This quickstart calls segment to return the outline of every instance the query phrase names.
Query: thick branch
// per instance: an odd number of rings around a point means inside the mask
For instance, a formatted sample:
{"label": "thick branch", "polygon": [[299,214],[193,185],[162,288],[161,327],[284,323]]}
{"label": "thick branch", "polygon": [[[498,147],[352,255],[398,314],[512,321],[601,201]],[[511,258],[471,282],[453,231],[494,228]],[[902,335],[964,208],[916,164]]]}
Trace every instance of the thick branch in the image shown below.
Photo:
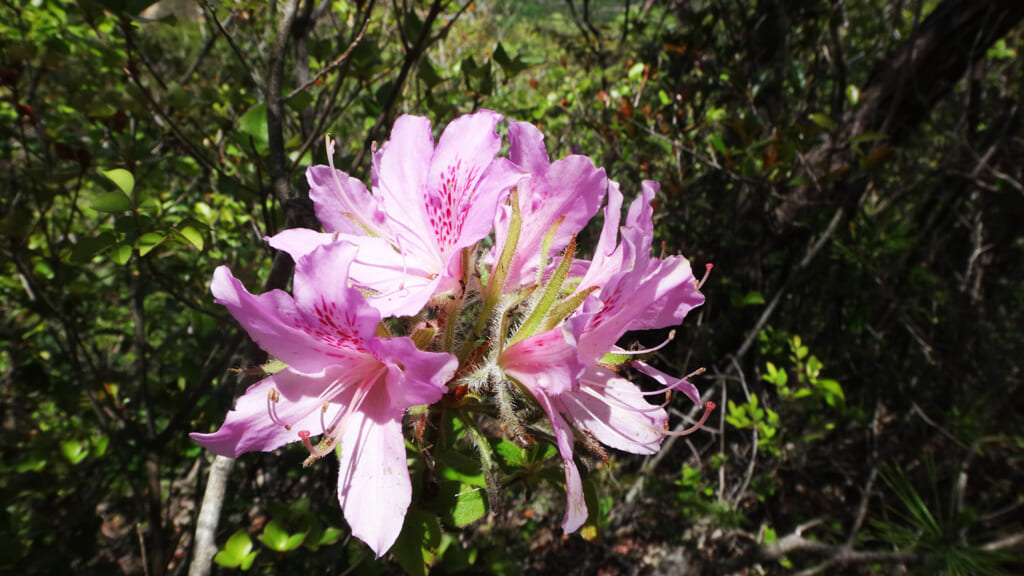
{"label": "thick branch", "polygon": [[[879,61],[861,93],[859,107],[844,114],[834,141],[843,143],[860,134],[877,131],[887,137],[887,145],[899,144],[924,121],[936,103],[946,96],[976,61],[984,57],[988,48],[1015,27],[1024,17],[1024,3],[1019,0],[945,0],[921,24],[912,38]],[[825,141],[807,155],[810,172],[841,174],[855,167],[856,158],[850,153],[837,156],[831,141]],[[784,226],[794,223],[807,205],[829,200],[813,188],[805,186],[794,191],[775,211],[775,220]]]}

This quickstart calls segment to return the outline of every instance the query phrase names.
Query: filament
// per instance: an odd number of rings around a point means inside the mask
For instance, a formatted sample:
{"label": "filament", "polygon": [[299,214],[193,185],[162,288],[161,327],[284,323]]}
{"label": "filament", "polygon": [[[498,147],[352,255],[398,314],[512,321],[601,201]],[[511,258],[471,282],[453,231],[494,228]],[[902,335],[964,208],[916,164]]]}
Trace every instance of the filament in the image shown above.
{"label": "filament", "polygon": [[702,287],[708,279],[711,272],[714,266],[714,263],[706,263],[705,266],[706,270],[705,274],[699,282],[697,286],[698,291]]}
{"label": "filament", "polygon": [[267,397],[267,412],[272,422],[283,427],[287,430],[291,431],[291,425],[286,423],[277,415],[276,406],[280,399],[280,393],[275,389],[271,387]]}
{"label": "filament", "polygon": [[662,434],[666,436],[685,436],[693,433],[700,429],[714,410],[716,407],[716,403],[709,401],[704,404],[705,411],[699,421],[691,427],[681,431],[663,431]]}
{"label": "filament", "polygon": [[655,352],[663,348],[671,342],[675,338],[676,330],[672,329],[665,341],[651,348],[634,350],[615,350],[612,354],[619,355],[641,355]]}
{"label": "filament", "polygon": [[655,395],[665,393],[671,390],[678,390],[678,389],[682,383],[692,384],[687,381],[691,378],[702,374],[707,370],[703,367],[701,367],[680,379],[679,378],[675,384],[668,384],[662,381],[662,379],[649,375],[660,383],[664,385],[664,388],[650,391],[641,391],[640,394],[644,396]]}

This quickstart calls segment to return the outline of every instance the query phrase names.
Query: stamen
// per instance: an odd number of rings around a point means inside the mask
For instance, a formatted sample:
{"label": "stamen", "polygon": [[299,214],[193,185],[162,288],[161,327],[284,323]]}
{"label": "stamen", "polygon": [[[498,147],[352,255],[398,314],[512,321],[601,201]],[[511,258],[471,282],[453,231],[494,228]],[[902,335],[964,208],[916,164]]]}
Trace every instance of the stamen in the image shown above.
{"label": "stamen", "polygon": [[[344,424],[349,415],[360,407],[382,372],[388,368],[382,364],[373,370],[359,383],[352,399],[348,406],[340,409],[328,427],[324,417],[329,409],[331,403],[330,399],[324,400],[320,412],[320,421],[323,438],[318,446],[314,446],[310,440],[311,433],[308,429],[297,432],[299,437],[311,456],[304,462],[304,466],[308,466],[316,460],[330,453],[335,447],[340,439],[340,434],[344,429]],[[345,389],[345,382],[337,381],[328,388],[331,399]],[[290,425],[285,428],[290,430]]]}
{"label": "stamen", "polygon": [[287,430],[291,430],[291,426],[280,419],[276,412],[276,405],[280,400],[280,394],[276,389],[272,388],[268,391],[267,404],[267,412],[272,422],[283,427]]}
{"label": "stamen", "polygon": [[331,432],[325,424],[324,420],[324,416],[328,409],[329,405],[329,401],[324,401],[320,413],[320,420],[322,432],[325,435]]}
{"label": "stamen", "polygon": [[310,440],[311,433],[307,430],[298,431],[298,435],[304,445],[310,453],[312,457],[319,458],[330,453],[336,443],[336,438],[328,438],[325,448],[314,447]]}
{"label": "stamen", "polygon": [[[582,391],[610,405],[614,404],[621,408],[632,412],[643,413],[656,412],[663,409],[664,405],[660,406],[649,404],[643,408],[628,404],[612,394],[603,394],[599,391],[595,390],[593,386],[580,387]],[[603,418],[594,415],[595,419],[601,420]]]}
{"label": "stamen", "polygon": [[697,286],[698,290],[703,286],[708,279],[711,272],[714,266],[713,263],[706,263],[705,265],[706,271],[704,276],[699,282]]}
{"label": "stamen", "polygon": [[634,350],[617,350],[613,352],[616,355],[641,355],[655,352],[661,349],[671,342],[675,338],[676,330],[672,329],[665,341],[651,348]]}
{"label": "stamen", "polygon": [[707,370],[703,367],[701,367],[685,376],[673,384],[667,384],[660,378],[655,378],[659,383],[666,384],[664,388],[658,390],[646,391],[647,392],[641,391],[641,395],[646,396],[666,393],[671,390],[677,390],[682,383],[689,383],[688,380],[693,377],[703,374]]}
{"label": "stamen", "polygon": [[344,410],[340,410],[331,423],[332,424],[324,430],[339,431],[344,430],[344,422],[351,413],[359,408],[371,389],[373,384],[383,371],[386,371],[386,366],[382,364],[376,369],[371,372],[363,381],[359,383],[351,401],[348,406]]}
{"label": "stamen", "polygon": [[711,401],[705,402],[705,411],[699,421],[691,427],[681,431],[664,431],[662,435],[669,436],[685,436],[693,433],[700,429],[714,410],[716,408],[716,404]]}
{"label": "stamen", "polygon": [[395,239],[399,252],[402,258],[402,280],[399,286],[399,291],[405,290],[404,279],[408,274],[407,254],[406,253],[402,246],[402,236],[396,236]]}
{"label": "stamen", "polygon": [[330,167],[333,170],[335,167],[333,158],[335,150],[335,140],[328,134],[325,135],[325,140],[327,156]]}

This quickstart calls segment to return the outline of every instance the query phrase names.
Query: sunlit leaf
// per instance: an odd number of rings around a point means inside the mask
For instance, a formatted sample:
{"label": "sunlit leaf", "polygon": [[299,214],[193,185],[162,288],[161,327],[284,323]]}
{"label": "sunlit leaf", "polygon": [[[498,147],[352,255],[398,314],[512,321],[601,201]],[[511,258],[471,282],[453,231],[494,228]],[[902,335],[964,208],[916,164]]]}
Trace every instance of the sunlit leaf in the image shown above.
{"label": "sunlit leaf", "polygon": [[125,196],[130,197],[134,189],[135,183],[134,176],[126,170],[118,168],[103,172],[104,175],[113,182],[123,192]]}
{"label": "sunlit leaf", "polygon": [[140,256],[144,256],[155,248],[164,241],[165,237],[164,235],[156,232],[151,232],[143,235],[136,240],[136,247],[139,251]]}
{"label": "sunlit leaf", "polygon": [[131,210],[132,206],[131,202],[127,196],[121,192],[108,192],[100,195],[93,199],[90,205],[92,209],[103,212],[119,212]]}
{"label": "sunlit leaf", "polygon": [[831,130],[835,128],[835,124],[833,120],[828,116],[824,114],[820,113],[812,113],[809,117],[815,124],[822,128],[827,130]]}
{"label": "sunlit leaf", "polygon": [[204,244],[204,240],[202,234],[192,226],[186,226],[178,230],[179,234],[190,244],[198,250],[202,251]]}

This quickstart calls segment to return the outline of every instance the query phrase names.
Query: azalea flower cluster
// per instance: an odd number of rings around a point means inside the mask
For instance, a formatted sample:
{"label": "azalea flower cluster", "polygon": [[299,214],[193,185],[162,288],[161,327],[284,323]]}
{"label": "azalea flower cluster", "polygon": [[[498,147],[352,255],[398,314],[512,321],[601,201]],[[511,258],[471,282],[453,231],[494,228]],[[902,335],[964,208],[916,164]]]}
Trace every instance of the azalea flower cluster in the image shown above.
{"label": "azalea flower cluster", "polygon": [[[262,348],[286,366],[246,390],[217,432],[191,436],[214,453],[233,458],[250,451],[272,451],[288,443],[302,442],[313,460],[334,451],[340,460],[338,498],[353,534],[382,556],[398,538],[412,495],[402,420],[409,408],[459,400],[492,406],[504,431],[520,442],[534,442],[529,430],[540,428],[553,438],[563,462],[568,505],[561,525],[567,533],[577,530],[587,518],[580,473],[574,460],[574,446],[599,444],[637,454],[654,454],[666,436],[697,430],[714,406],[708,402],[702,420],[688,431],[670,432],[665,407],[649,403],[646,396],[677,390],[699,405],[698,390],[688,380],[671,376],[636,358],[654,350],[625,350],[616,344],[629,331],[673,327],[704,300],[687,260],[680,256],[652,257],[653,201],[659,185],[645,181],[622,222],[623,194],[586,156],[572,155],[550,163],[540,131],[529,123],[508,123],[509,156],[501,158],[500,114],[483,111],[453,120],[435,144],[428,119],[406,115],[396,120],[390,138],[372,158],[372,188],[331,166],[314,166],[307,171],[311,197],[324,230],[290,229],[268,239],[272,247],[289,253],[296,263],[292,294],[277,290],[254,296],[223,266],[215,270],[212,293]],[[592,259],[578,258],[576,236],[603,207],[603,226]],[[661,384],[647,393],[620,374],[626,364]]]}

